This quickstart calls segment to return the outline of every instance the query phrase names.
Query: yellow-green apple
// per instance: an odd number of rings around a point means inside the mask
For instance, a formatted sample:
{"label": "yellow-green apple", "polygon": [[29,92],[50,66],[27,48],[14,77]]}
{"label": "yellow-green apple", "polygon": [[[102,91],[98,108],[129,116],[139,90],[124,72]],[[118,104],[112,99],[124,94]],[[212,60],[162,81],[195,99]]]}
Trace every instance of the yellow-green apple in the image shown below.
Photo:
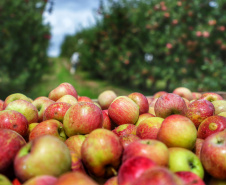
{"label": "yellow-green apple", "polygon": [[140,175],[140,177],[136,178],[132,184],[131,185],[168,185],[183,185],[183,181],[175,174],[168,169],[168,168],[160,166],[156,166],[156,167],[151,168],[147,170]]}
{"label": "yellow-green apple", "polygon": [[142,156],[135,156],[133,157],[132,157],[123,163],[120,167],[118,173],[118,184],[121,185],[131,185],[134,181],[136,179],[140,177],[142,173],[149,169],[154,167],[158,165],[152,160],[146,157]]}
{"label": "yellow-green apple", "polygon": [[4,128],[13,130],[15,131],[25,138],[27,136],[28,132],[28,122],[25,116],[19,112],[18,111],[10,110],[2,110],[4,111],[0,111],[0,128]]}
{"label": "yellow-green apple", "polygon": [[79,96],[78,98],[78,102],[87,102],[94,103],[91,98],[90,98],[86,96]]}
{"label": "yellow-green apple", "polygon": [[149,108],[149,104],[147,99],[146,96],[145,97],[142,93],[136,92],[134,92],[128,95],[128,97],[134,101],[139,107],[139,115],[143,114],[148,112]]}
{"label": "yellow-green apple", "polygon": [[18,151],[14,160],[14,167],[15,173],[17,178],[24,182],[33,177],[41,175],[51,175],[57,177],[71,170],[71,157],[69,149],[63,141],[56,137],[51,135],[44,135],[34,139],[34,140],[30,141]]}
{"label": "yellow-green apple", "polygon": [[185,185],[205,185],[205,182],[196,174],[190,171],[179,171],[174,173],[176,174],[176,175],[182,179]]}
{"label": "yellow-green apple", "polygon": [[222,179],[226,180],[226,154],[225,156],[226,150],[226,132],[225,130],[213,134],[209,136],[204,140],[201,151],[200,156],[201,161],[206,171],[213,177],[218,179]]}
{"label": "yellow-green apple", "polygon": [[143,139],[157,139],[157,135],[161,126],[162,123],[164,119],[160,117],[151,117],[149,118],[148,118],[142,121],[137,127],[136,135],[140,138]]}
{"label": "yellow-green apple", "polygon": [[150,107],[149,105],[149,109],[148,113],[153,114],[155,116],[156,116],[155,112],[154,107]]}
{"label": "yellow-green apple", "polygon": [[30,133],[39,123],[33,123],[29,124],[28,128],[28,132],[27,136],[29,137]]}
{"label": "yellow-green apple", "polygon": [[215,116],[211,116],[207,118],[203,121],[201,123],[199,127],[198,128],[198,138],[204,139],[208,137],[208,136],[212,134],[223,130],[226,129],[226,117],[221,116],[217,115],[213,115]]}
{"label": "yellow-green apple", "polygon": [[78,101],[74,96],[70,95],[65,95],[63,96],[56,101],[57,102],[64,102],[69,104],[72,105],[76,104]]}
{"label": "yellow-green apple", "polygon": [[77,134],[88,134],[94,130],[98,128],[102,128],[103,118],[102,110],[94,104],[89,102],[79,102],[76,104],[71,106],[66,113],[64,117],[63,123],[66,135],[69,137],[70,137]]}
{"label": "yellow-green apple", "polygon": [[63,141],[67,140],[66,139],[66,135],[63,128],[63,124],[57,120],[51,119],[42,122],[35,126],[31,131],[29,135],[29,141],[33,140],[34,139],[43,135],[51,135],[57,137]]}
{"label": "yellow-green apple", "polygon": [[23,185],[54,185],[56,183],[57,179],[56,177],[49,175],[39,175],[41,176],[37,176],[30,179],[26,181]]}
{"label": "yellow-green apple", "polygon": [[217,115],[221,116],[226,117],[226,112],[222,112]]}
{"label": "yellow-green apple", "polygon": [[169,155],[167,146],[163,143],[157,140],[149,139],[141,139],[143,140],[139,140],[135,141],[127,146],[124,150],[122,158],[123,163],[130,158],[136,156],[142,156],[147,157],[154,161],[157,164],[163,166],[167,166],[168,164],[169,159]]}
{"label": "yellow-green apple", "polygon": [[4,110],[3,105],[4,105],[4,101],[0,99],[0,111]]}
{"label": "yellow-green apple", "polygon": [[39,96],[41,97],[38,97],[31,103],[37,108],[38,112],[38,122],[42,122],[43,120],[43,116],[44,112],[49,105],[55,103],[55,101],[51,100],[48,98],[44,96]]}
{"label": "yellow-green apple", "polygon": [[198,138],[197,137],[195,145],[194,152],[199,159],[200,159],[200,154],[203,142],[204,142],[204,139]]}
{"label": "yellow-green apple", "polygon": [[211,102],[218,100],[223,100],[223,97],[217,93],[211,92],[207,92],[203,94],[202,95],[200,98],[201,99],[205,99]]}
{"label": "yellow-green apple", "polygon": [[131,134],[136,135],[136,133],[137,127],[135,125],[131,124],[125,124],[117,126],[114,130],[113,128],[112,132],[114,133],[119,137],[123,135]]}
{"label": "yellow-green apple", "polygon": [[153,98],[158,98],[164,94],[168,93],[165,91],[159,91],[155,93],[154,92]]}
{"label": "yellow-green apple", "polygon": [[22,136],[16,132],[12,130],[8,129],[4,129],[0,128],[0,144],[1,148],[0,157],[0,173],[3,174],[7,174],[9,170],[11,174],[12,172],[13,166],[13,162],[15,157],[17,153],[20,149],[22,147],[26,144],[26,142]]}
{"label": "yellow-green apple", "polygon": [[226,112],[226,100],[216,100],[211,103],[214,105],[215,110],[215,114],[218,114],[222,112]]}
{"label": "yellow-green apple", "polygon": [[188,118],[184,116],[180,115],[171,115],[164,119],[158,133],[157,138],[158,140],[163,142],[164,143],[169,147],[182,147],[191,150],[194,148],[197,136],[197,130],[193,122]]}
{"label": "yellow-green apple", "polygon": [[135,141],[139,140],[141,139],[137,136],[133,134],[129,134],[125,135],[121,135],[119,138],[121,144],[122,144],[124,150],[125,148],[126,147],[130,144]]}
{"label": "yellow-green apple", "polygon": [[203,95],[199,92],[192,92],[193,100],[196,100],[198,99]]}
{"label": "yellow-green apple", "polygon": [[16,93],[12,94],[6,97],[5,101],[4,102],[3,109],[5,109],[9,103],[13,102],[12,101],[18,100],[22,99],[20,100],[25,100],[31,103],[32,103],[33,100],[28,97],[25,95],[21,93]]}
{"label": "yellow-green apple", "polygon": [[80,159],[81,157],[81,150],[82,144],[87,136],[83,135],[75,135],[70,137],[65,141],[66,146],[67,145],[69,149],[69,150],[75,152]]}
{"label": "yellow-green apple", "polygon": [[123,148],[119,140],[118,136],[113,133],[113,132],[106,129],[101,128],[97,129],[96,129],[89,134],[85,140],[82,145],[81,153],[82,157],[82,160],[85,166],[91,175],[93,175],[97,177],[103,177],[108,178],[114,175],[119,166],[120,165]]}
{"label": "yellow-green apple", "polygon": [[103,184],[106,185],[119,185],[118,182],[118,176],[114,176],[110,178]]}
{"label": "yellow-green apple", "polygon": [[9,178],[2,174],[0,174],[0,185],[13,185],[10,180]]}
{"label": "yellow-green apple", "polygon": [[48,98],[54,101],[56,101],[60,98],[65,95],[71,95],[75,97],[77,99],[78,99],[78,95],[76,89],[69,83],[63,82],[65,83],[62,83],[51,91],[48,96]]}
{"label": "yellow-green apple", "polygon": [[174,89],[173,92],[173,93],[178,95],[184,98],[185,98],[190,101],[191,100],[193,99],[193,96],[191,91],[189,91],[191,90],[185,87],[178,87]]}
{"label": "yellow-green apple", "polygon": [[38,122],[38,111],[36,107],[31,103],[25,100],[19,99],[21,100],[16,100],[9,103],[5,109],[6,110],[14,110],[19,112],[25,116],[28,122],[28,124],[36,122]]}
{"label": "yellow-green apple", "polygon": [[65,115],[67,111],[72,105],[68,103],[62,102],[57,102],[55,103],[54,103],[48,106],[44,112],[43,117],[43,121],[53,119],[57,120],[63,123],[63,120]]}
{"label": "yellow-green apple", "polygon": [[114,129],[111,127],[113,127],[112,122],[108,115],[106,111],[102,110],[103,118],[103,122],[102,127],[106,129],[110,130]]}
{"label": "yellow-green apple", "polygon": [[145,119],[152,117],[156,117],[152,114],[150,113],[146,113],[139,115],[137,122],[134,124],[137,126]]}
{"label": "yellow-green apple", "polygon": [[204,169],[200,160],[193,152],[187,149],[179,147],[172,147],[170,148],[169,149],[169,161],[168,165],[169,169],[173,172],[184,171],[190,171],[196,174],[201,178],[203,179],[204,175]]}
{"label": "yellow-green apple", "polygon": [[103,92],[99,94],[98,99],[97,99],[100,106],[101,106],[102,110],[108,109],[108,108],[114,99],[118,97],[117,96],[115,92],[111,90],[107,90],[103,91]]}
{"label": "yellow-green apple", "polygon": [[176,94],[172,93],[167,93],[158,98],[158,99],[155,104],[154,108],[155,114],[158,118],[159,117],[165,118],[173,114],[178,114],[185,115],[187,108],[187,106],[183,98]]}
{"label": "yellow-green apple", "polygon": [[203,99],[199,99],[201,100],[196,100],[190,103],[186,112],[186,117],[188,117],[195,125],[197,130],[202,121],[203,121],[208,117],[213,116],[214,114],[215,109],[213,104],[207,100]]}
{"label": "yellow-green apple", "polygon": [[190,102],[188,99],[184,98],[183,98],[185,102],[187,107],[189,106]]}
{"label": "yellow-green apple", "polygon": [[74,184],[79,185],[98,185],[98,183],[97,183],[89,176],[88,175],[81,172],[75,171],[77,172],[68,172],[60,176],[57,181],[54,185],[76,185]]}
{"label": "yellow-green apple", "polygon": [[79,157],[77,153],[73,151],[70,151],[71,157],[71,162],[72,160],[71,166],[71,170],[74,171],[79,171],[85,173],[86,173],[86,172],[83,165],[81,157]]}
{"label": "yellow-green apple", "polygon": [[111,120],[118,125],[126,124],[130,123],[131,124],[135,124],[138,119],[139,115],[139,107],[133,100],[128,97],[124,96],[119,96],[111,103],[108,109],[108,114]]}

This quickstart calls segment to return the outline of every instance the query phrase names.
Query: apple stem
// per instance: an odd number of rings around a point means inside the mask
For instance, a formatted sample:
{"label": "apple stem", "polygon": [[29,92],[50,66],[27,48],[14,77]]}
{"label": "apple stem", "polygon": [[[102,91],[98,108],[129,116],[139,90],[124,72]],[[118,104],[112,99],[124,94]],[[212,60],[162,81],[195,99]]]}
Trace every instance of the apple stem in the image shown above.
{"label": "apple stem", "polygon": [[110,167],[111,172],[115,175],[113,176],[117,176],[117,171],[112,167]]}

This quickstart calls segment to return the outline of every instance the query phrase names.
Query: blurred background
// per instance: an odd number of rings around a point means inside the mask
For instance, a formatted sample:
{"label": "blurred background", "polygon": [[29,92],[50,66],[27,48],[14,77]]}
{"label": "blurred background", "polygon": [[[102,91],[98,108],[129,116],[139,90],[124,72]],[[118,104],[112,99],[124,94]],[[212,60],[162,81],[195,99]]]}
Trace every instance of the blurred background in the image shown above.
{"label": "blurred background", "polygon": [[[168,0],[73,0],[19,0],[15,1],[7,0],[0,0],[0,99],[4,99],[12,93],[23,93],[34,99],[39,96],[47,96],[51,90],[63,82],[69,82],[75,87],[79,95],[96,98],[101,91],[112,88],[119,95],[124,95],[135,91],[150,95],[161,90],[172,92],[177,86],[183,86],[195,91],[226,91],[226,13],[226,2],[219,0],[206,1],[200,0],[193,0],[189,1],[183,0],[174,1]],[[75,75],[70,73],[71,63],[70,59],[74,52],[78,52],[80,57]]]}

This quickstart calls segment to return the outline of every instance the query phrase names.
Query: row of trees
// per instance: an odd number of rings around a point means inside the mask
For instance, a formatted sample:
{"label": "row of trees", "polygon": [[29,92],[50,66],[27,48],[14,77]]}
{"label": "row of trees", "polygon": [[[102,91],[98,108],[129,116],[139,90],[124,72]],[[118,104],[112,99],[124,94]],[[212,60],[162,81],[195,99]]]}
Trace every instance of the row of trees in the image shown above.
{"label": "row of trees", "polygon": [[43,13],[47,4],[47,0],[1,0],[0,3],[0,85],[0,91],[1,99],[5,97],[11,93],[19,92],[23,92],[30,87],[36,83],[40,78],[48,65],[47,49],[49,44],[50,34],[50,27],[43,24]]}
{"label": "row of trees", "polygon": [[61,56],[68,57],[76,50],[80,52],[81,56],[81,66],[94,75],[119,84],[127,84],[133,87],[137,87],[150,90],[150,93],[160,90],[165,90],[170,91],[179,86],[185,86],[195,91],[205,91],[226,90],[226,64],[226,28],[226,16],[224,13],[226,9],[226,1],[212,1],[194,0],[190,1],[182,0],[175,1],[167,0],[142,0],[138,1],[134,0],[119,0],[117,1],[109,0],[107,4],[100,2],[100,7],[97,12],[101,19],[97,19],[96,23],[94,26],[80,30],[75,35],[66,37],[62,46]]}

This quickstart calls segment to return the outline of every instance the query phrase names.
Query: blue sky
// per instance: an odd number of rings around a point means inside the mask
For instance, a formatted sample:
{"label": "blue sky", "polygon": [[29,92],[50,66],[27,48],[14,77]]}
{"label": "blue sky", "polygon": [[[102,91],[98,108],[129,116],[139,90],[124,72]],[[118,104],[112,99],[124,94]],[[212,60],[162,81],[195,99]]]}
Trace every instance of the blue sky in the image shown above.
{"label": "blue sky", "polygon": [[49,56],[58,56],[60,52],[60,46],[63,40],[65,35],[70,34],[74,34],[81,28],[90,26],[95,23],[94,12],[99,6],[99,0],[54,0],[54,4],[52,13],[50,14],[46,12],[44,14],[44,21],[45,23],[49,23],[51,26],[51,31],[52,37],[50,41],[50,47],[48,52]]}

